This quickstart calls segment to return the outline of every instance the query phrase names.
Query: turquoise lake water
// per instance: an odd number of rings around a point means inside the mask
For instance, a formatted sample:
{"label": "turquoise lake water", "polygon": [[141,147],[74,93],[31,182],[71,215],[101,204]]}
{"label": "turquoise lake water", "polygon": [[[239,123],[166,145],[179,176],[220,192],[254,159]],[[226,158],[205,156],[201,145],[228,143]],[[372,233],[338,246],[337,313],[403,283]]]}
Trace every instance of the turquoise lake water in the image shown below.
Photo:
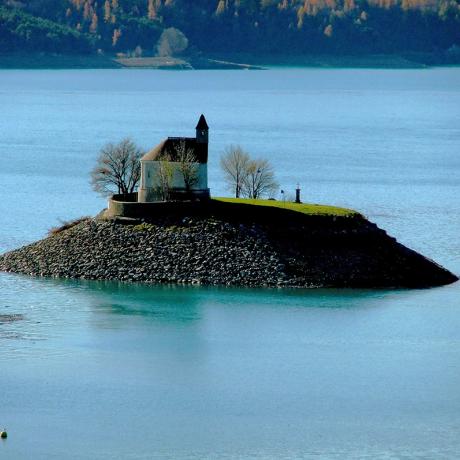
{"label": "turquoise lake water", "polygon": [[[130,459],[277,458],[455,459],[460,457],[460,283],[436,289],[408,291],[230,289],[194,287],[163,287],[35,279],[0,273],[0,314],[21,314],[24,319],[0,325],[0,428],[7,427],[10,437],[0,443],[0,459]],[[299,182],[304,200],[356,208],[402,242],[460,274],[460,68],[419,70],[338,70],[274,69],[260,72],[232,71],[169,72],[137,70],[0,71],[0,253],[34,241],[62,219],[95,214],[106,204],[90,190],[88,175],[102,144],[130,136],[147,149],[168,135],[193,135],[198,116],[204,112],[210,126],[210,184],[213,195],[227,194],[218,166],[220,154],[227,144],[240,144],[255,156],[269,157],[276,168],[281,187],[291,194]]]}

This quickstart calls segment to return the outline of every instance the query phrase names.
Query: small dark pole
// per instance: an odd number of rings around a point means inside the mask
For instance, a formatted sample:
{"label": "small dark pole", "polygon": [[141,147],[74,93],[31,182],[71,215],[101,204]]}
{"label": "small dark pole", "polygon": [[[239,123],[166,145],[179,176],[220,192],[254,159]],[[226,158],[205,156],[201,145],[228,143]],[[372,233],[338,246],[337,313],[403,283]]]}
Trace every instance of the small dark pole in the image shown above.
{"label": "small dark pole", "polygon": [[300,194],[301,191],[300,186],[301,185],[297,184],[296,192],[296,196],[295,203],[299,203],[299,204],[301,203]]}

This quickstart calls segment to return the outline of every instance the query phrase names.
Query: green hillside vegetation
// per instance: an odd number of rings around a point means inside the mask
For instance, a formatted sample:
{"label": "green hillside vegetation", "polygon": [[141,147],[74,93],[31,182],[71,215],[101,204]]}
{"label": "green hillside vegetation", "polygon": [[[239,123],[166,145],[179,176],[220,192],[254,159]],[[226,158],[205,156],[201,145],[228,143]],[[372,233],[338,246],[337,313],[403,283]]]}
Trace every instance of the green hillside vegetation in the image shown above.
{"label": "green hillside vegetation", "polygon": [[158,52],[157,44],[163,31],[173,28],[175,33],[170,30],[168,48],[174,51],[173,41],[181,39],[182,43],[180,50],[186,53],[246,53],[270,55],[345,55],[424,53],[438,53],[446,59],[460,57],[460,0],[193,0],[41,0],[20,1],[0,0],[0,51],[4,53],[16,50],[71,53],[102,52],[111,54],[122,53],[131,56],[152,56]]}
{"label": "green hillside vegetation", "polygon": [[228,203],[234,203],[258,206],[263,206],[286,209],[309,215],[322,215],[344,217],[354,217],[361,216],[358,212],[351,209],[325,205],[315,204],[307,204],[303,203],[299,204],[291,202],[287,202],[271,200],[232,198],[215,198],[215,200]]}
{"label": "green hillside vegetation", "polygon": [[31,15],[19,10],[11,10],[0,6],[0,50],[3,52],[7,51],[11,52],[20,51],[32,52],[34,51],[49,52],[72,53],[90,53],[94,46],[94,38],[82,33],[67,25],[62,25],[52,21]]}

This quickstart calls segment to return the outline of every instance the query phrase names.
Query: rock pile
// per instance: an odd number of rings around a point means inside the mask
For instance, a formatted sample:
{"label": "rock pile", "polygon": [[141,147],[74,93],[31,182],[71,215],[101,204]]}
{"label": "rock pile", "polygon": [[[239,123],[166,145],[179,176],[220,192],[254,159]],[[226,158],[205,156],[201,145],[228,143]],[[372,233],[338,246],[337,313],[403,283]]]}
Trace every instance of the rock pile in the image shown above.
{"label": "rock pile", "polygon": [[401,286],[414,287],[431,286],[456,281],[455,276],[422,256],[402,246],[374,225],[362,218],[351,222],[344,219],[338,222],[334,220],[306,221],[304,225],[284,223],[270,225],[254,222],[234,222],[208,217],[182,217],[173,221],[167,220],[152,222],[121,222],[117,220],[88,219],[38,242],[0,256],[0,270],[44,277],[92,279],[155,283],[180,283],[214,285],[311,287],[315,286],[360,287]]}
{"label": "rock pile", "polygon": [[0,259],[0,269],[38,276],[66,278],[98,279],[163,283],[182,283],[222,285],[234,284],[250,286],[284,284],[286,279],[279,256],[256,229],[209,220],[205,221],[191,222],[186,219],[181,227],[148,224],[126,225],[103,221],[89,220],[39,242],[7,254]]}

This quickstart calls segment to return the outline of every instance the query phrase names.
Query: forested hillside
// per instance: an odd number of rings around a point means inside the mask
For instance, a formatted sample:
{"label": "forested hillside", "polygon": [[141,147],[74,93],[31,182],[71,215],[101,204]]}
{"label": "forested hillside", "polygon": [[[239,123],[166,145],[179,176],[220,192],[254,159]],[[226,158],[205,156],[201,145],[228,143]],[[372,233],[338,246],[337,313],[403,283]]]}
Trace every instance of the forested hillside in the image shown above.
{"label": "forested hillside", "polygon": [[170,28],[166,53],[175,51],[174,42],[179,40],[180,44],[176,51],[188,50],[209,53],[256,53],[289,55],[310,54],[352,54],[426,52],[443,52],[458,53],[460,44],[460,0],[188,0],[32,0],[28,1],[0,0],[0,51],[4,53],[15,50],[76,53],[94,52],[115,53],[120,52],[138,55],[152,55],[158,53],[158,42],[163,30]]}

